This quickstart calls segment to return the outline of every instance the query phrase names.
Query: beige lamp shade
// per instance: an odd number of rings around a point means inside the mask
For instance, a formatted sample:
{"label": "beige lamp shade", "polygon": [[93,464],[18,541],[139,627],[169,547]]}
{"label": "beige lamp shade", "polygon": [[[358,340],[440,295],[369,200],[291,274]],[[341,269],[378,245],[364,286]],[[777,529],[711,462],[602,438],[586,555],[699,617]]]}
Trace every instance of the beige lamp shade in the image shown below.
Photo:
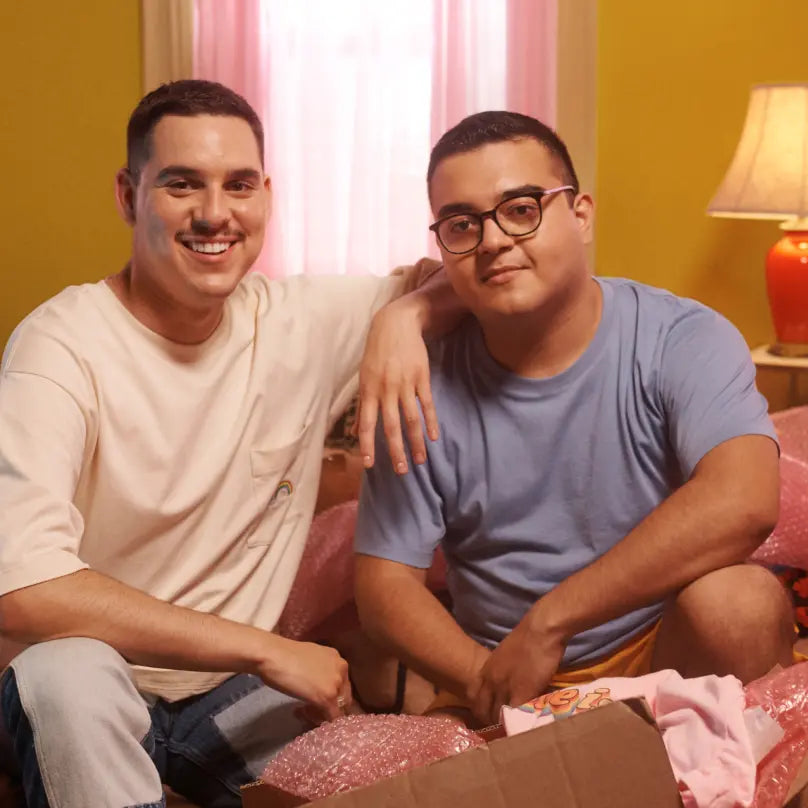
{"label": "beige lamp shade", "polygon": [[808,217],[808,83],[790,84],[760,84],[752,87],[744,127],[730,167],[707,209],[710,215],[743,218],[782,219]]}

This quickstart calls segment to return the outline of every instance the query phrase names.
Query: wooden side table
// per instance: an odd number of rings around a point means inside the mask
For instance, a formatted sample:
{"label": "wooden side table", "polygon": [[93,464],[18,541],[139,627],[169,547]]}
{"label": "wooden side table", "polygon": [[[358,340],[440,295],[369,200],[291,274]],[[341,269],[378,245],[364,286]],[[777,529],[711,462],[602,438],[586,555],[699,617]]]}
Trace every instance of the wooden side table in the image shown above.
{"label": "wooden side table", "polygon": [[[754,348],[751,352],[751,357],[758,370],[758,386],[769,401],[771,411],[792,407],[808,403],[808,357],[790,357],[774,354],[769,351],[769,344]],[[774,385],[767,385],[768,378],[774,381]],[[766,387],[776,388],[767,392]]]}

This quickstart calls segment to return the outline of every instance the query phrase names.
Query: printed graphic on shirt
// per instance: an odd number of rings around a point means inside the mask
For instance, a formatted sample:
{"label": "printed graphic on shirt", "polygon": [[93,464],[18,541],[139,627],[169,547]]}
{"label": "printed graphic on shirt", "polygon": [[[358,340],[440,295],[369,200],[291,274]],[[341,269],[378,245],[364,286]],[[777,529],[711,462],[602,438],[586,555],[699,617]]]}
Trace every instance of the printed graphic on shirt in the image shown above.
{"label": "printed graphic on shirt", "polygon": [[292,495],[294,488],[290,480],[283,480],[277,487],[270,501],[270,505],[276,504]]}
{"label": "printed graphic on shirt", "polygon": [[557,720],[567,718],[576,713],[603,706],[614,702],[610,697],[612,690],[608,687],[599,687],[582,693],[581,689],[575,688],[569,688],[545,694],[531,701],[519,706],[517,710],[540,716],[551,716]]}

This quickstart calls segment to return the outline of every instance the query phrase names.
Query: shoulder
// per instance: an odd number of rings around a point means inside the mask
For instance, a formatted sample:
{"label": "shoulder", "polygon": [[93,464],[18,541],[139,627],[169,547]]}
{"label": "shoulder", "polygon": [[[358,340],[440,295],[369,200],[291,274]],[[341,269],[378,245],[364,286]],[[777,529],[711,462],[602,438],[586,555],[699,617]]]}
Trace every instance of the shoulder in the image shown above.
{"label": "shoulder", "polygon": [[[96,344],[102,339],[101,330],[107,326],[103,312],[105,289],[97,283],[68,288],[39,306],[16,327],[5,348],[0,369],[0,382],[13,374],[18,378],[36,379],[57,385],[76,401],[90,407],[94,399],[91,368]],[[42,389],[35,384],[32,389]]]}
{"label": "shoulder", "polygon": [[466,375],[469,368],[474,366],[474,360],[481,348],[482,342],[476,338],[479,331],[479,325],[470,315],[460,323],[457,328],[447,334],[429,341],[427,346],[431,370],[436,376],[456,380]]}
{"label": "shoulder", "polygon": [[36,308],[17,325],[5,346],[2,365],[6,370],[21,362],[27,354],[39,344],[46,343],[52,345],[77,346],[84,336],[91,334],[98,319],[100,300],[106,292],[101,286],[103,281],[97,284],[88,284],[68,287]]}
{"label": "shoulder", "polygon": [[712,309],[693,299],[677,295],[666,289],[623,278],[599,277],[598,281],[602,287],[610,289],[617,307],[622,310],[634,308],[640,312],[659,317],[668,323],[674,323],[685,317],[702,314],[718,315]]}
{"label": "shoulder", "polygon": [[98,307],[99,297],[107,293],[104,288],[105,280],[95,283],[69,286],[39,305],[18,324],[17,329],[23,331],[28,328],[39,327],[43,328],[56,327],[60,324],[67,323],[75,324],[75,318],[84,315],[89,311]]}
{"label": "shoulder", "polygon": [[699,301],[677,295],[668,290],[621,278],[597,278],[604,290],[610,290],[618,317],[623,321],[630,320],[636,325],[639,335],[646,344],[654,337],[663,345],[676,341],[686,335],[690,338],[741,338],[737,328],[723,315]]}
{"label": "shoulder", "polygon": [[287,339],[296,334],[301,338],[309,334],[318,321],[317,312],[323,305],[320,301],[320,296],[306,276],[295,276],[279,279],[271,278],[259,272],[252,272],[245,276],[230,296],[228,306],[234,320],[258,335],[270,335],[274,341],[281,333]]}
{"label": "shoulder", "polygon": [[294,276],[282,279],[272,279],[261,273],[256,271],[245,276],[230,296],[230,304],[237,309],[263,310],[271,306],[301,302],[306,298],[304,290],[306,285],[304,276]]}
{"label": "shoulder", "polygon": [[297,275],[275,280],[257,272],[252,272],[243,279],[231,297],[235,306],[257,307],[262,313],[272,309],[275,313],[281,308],[313,314],[339,317],[354,309],[361,311],[378,302],[384,302],[401,294],[404,290],[407,278],[399,273],[386,276],[364,275]]}

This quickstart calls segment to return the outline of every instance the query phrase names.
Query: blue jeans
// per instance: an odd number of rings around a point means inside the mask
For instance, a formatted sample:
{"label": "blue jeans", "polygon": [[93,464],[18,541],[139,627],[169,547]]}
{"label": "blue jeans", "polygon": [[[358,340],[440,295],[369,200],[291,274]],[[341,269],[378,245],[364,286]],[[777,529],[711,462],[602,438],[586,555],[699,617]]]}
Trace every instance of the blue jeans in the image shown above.
{"label": "blue jeans", "polygon": [[[151,759],[162,783],[203,808],[241,808],[239,787],[258,778],[267,761],[289,741],[310,727],[299,714],[301,703],[264,685],[258,677],[240,673],[207,693],[172,703],[159,699],[146,707],[152,724],[140,743]],[[0,683],[0,702],[4,724],[12,742],[27,808],[50,808],[42,772],[48,761],[40,761],[33,723],[42,732],[48,732],[49,723],[41,718],[31,721],[23,706],[14,669],[8,669]],[[155,808],[165,805],[165,798],[156,801],[136,803],[137,808]],[[98,804],[92,794],[84,794],[87,806]],[[53,673],[53,686],[58,687],[58,672]],[[63,804],[75,804],[78,800],[74,797]],[[127,760],[121,759],[118,765],[127,767]],[[116,772],[110,771],[107,776],[114,778]]]}

